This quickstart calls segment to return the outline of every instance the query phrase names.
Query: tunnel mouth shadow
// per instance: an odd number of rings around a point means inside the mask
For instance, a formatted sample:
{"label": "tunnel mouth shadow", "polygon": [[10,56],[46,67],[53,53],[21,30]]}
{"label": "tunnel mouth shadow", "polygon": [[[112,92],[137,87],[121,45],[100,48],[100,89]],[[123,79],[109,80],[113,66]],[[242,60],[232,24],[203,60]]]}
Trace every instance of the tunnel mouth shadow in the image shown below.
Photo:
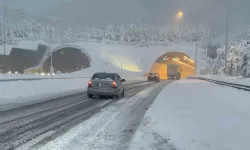
{"label": "tunnel mouth shadow", "polygon": [[155,62],[153,64],[151,68],[150,72],[155,72],[159,74],[161,79],[164,80],[168,79],[167,73],[168,67],[168,65],[172,64],[180,66],[181,78],[185,78],[188,76],[196,75],[195,74],[195,61],[192,59],[186,54],[182,52],[174,51],[172,51],[164,54],[157,58]]}
{"label": "tunnel mouth shadow", "polygon": [[[90,60],[86,53],[80,49],[72,47],[63,47],[57,50],[52,53],[52,66],[54,67],[54,71],[56,72],[65,73],[69,73],[85,69],[86,68],[90,67]],[[49,73],[50,72],[51,60],[51,56],[49,56],[45,61],[43,65],[43,70],[45,73]]]}

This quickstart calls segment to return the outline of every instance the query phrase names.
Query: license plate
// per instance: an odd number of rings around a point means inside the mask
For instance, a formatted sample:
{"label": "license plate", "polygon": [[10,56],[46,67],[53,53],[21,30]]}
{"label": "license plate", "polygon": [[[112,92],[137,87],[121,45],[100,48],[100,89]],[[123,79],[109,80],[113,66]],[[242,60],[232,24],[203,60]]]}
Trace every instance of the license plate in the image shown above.
{"label": "license plate", "polygon": [[151,75],[151,77],[154,77],[154,75]]}

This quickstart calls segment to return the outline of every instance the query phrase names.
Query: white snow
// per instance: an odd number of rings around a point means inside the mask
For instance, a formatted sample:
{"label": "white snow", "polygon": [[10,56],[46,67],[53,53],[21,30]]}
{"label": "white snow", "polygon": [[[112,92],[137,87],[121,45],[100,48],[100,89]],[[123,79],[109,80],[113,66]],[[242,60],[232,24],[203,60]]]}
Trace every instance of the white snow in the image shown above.
{"label": "white snow", "polygon": [[[137,72],[142,72],[142,73],[146,72],[150,70],[154,62],[161,56],[169,52],[175,51],[182,52],[188,55],[192,58],[194,59],[195,53],[195,45],[193,44],[170,44],[167,46],[142,47],[138,47],[129,45],[111,44],[99,43],[84,42],[81,42],[77,43],[71,43],[71,45],[77,45],[78,47],[82,47],[82,49],[88,53],[92,60],[92,64],[94,68],[100,68],[100,70],[113,70],[114,67],[120,71],[121,65],[122,62],[122,67],[124,71]],[[201,52],[200,48],[198,52]],[[81,73],[81,71],[78,72]]]}
{"label": "white snow", "polygon": [[[36,51],[38,47],[39,44],[45,44],[46,46],[46,43],[40,40],[36,40],[38,41],[21,41],[17,42],[17,45],[6,45],[6,55],[9,55],[12,49],[12,48],[16,48],[25,49]],[[4,46],[2,45],[0,45],[0,54],[4,54]]]}
{"label": "white snow", "polygon": [[[128,99],[124,98],[110,105],[104,109],[99,113],[87,120],[76,126],[61,136],[51,141],[45,145],[37,149],[42,150],[81,150],[79,149],[86,150],[93,150],[91,149],[100,150],[104,150],[117,149],[117,147],[121,147],[124,145],[119,145],[119,142],[126,142],[124,141],[119,141],[123,138],[121,135],[123,131],[128,125],[130,122],[131,116],[131,109],[133,109],[134,105],[141,101],[145,98],[149,96],[150,92],[158,85],[153,86],[148,88],[140,92],[136,95]],[[110,101],[102,101],[100,105],[101,105]],[[24,147],[20,147],[20,149],[25,149]],[[28,146],[33,145],[29,143]]]}
{"label": "white snow", "polygon": [[16,46],[12,46],[14,47],[22,49],[35,50],[37,50],[39,44],[47,45],[47,43],[44,43],[46,42],[39,40],[35,40],[37,41],[19,41]]}
{"label": "white snow", "polygon": [[21,81],[5,82],[1,82],[0,87],[0,108],[6,107],[7,104],[12,105],[26,102],[31,101],[36,101],[40,100],[57,96],[57,97],[69,94],[70,94],[82,92],[87,89],[86,88],[89,78],[85,78],[81,79],[49,79],[45,80],[27,81]]}
{"label": "white snow", "polygon": [[236,77],[230,77],[224,76],[220,75],[222,76],[216,75],[203,75],[199,77],[204,77],[208,79],[214,79],[212,80],[222,81],[226,82],[239,84],[246,85],[250,86],[250,78]]}
{"label": "white snow", "polygon": [[64,78],[75,77],[88,78],[92,76],[75,76],[68,74],[56,74],[52,76],[49,74],[45,74],[44,72],[42,76],[42,74],[23,74],[14,73],[10,74],[0,74],[0,80],[9,80],[14,79],[12,80],[21,79],[19,80],[24,79],[41,79],[56,78]]}
{"label": "white snow", "polygon": [[232,88],[218,85],[204,81],[194,80],[181,80],[173,83],[164,88],[147,112],[140,126],[135,135],[130,149],[142,149],[146,150],[157,149],[197,150],[230,150],[249,149],[250,145],[249,141],[250,135],[249,127],[250,125],[250,115],[249,111],[250,105],[250,93]]}

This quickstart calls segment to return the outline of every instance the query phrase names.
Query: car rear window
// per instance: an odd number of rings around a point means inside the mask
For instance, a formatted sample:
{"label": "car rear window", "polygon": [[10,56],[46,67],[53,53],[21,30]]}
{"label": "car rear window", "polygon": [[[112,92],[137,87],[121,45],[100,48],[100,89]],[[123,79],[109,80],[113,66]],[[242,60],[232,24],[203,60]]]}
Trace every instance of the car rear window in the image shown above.
{"label": "car rear window", "polygon": [[94,79],[106,79],[115,80],[115,74],[111,74],[104,73],[100,74],[94,74],[92,78],[92,79],[96,80]]}

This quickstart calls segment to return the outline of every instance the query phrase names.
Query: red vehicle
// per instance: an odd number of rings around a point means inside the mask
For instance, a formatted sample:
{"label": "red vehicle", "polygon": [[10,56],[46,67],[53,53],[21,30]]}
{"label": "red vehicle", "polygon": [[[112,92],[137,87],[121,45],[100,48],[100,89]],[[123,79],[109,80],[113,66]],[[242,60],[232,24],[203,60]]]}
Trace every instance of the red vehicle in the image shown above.
{"label": "red vehicle", "polygon": [[148,76],[148,81],[158,81],[159,83],[160,79],[160,75],[157,73],[149,73]]}

